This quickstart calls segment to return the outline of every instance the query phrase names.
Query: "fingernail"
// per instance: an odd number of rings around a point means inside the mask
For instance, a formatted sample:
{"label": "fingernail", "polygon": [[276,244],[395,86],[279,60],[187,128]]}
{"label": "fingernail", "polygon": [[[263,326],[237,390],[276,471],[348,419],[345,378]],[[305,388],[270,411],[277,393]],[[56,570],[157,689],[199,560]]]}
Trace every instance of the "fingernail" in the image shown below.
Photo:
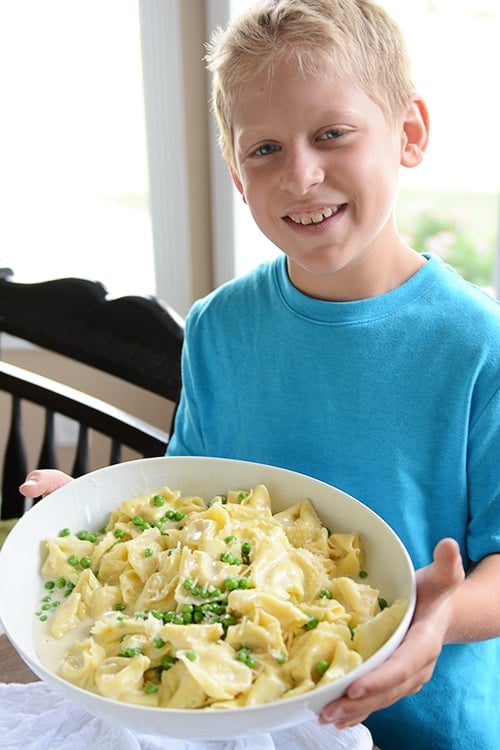
{"label": "fingernail", "polygon": [[365,689],[363,688],[358,688],[354,687],[348,691],[348,697],[352,699],[360,699],[365,697],[367,693]]}
{"label": "fingernail", "polygon": [[329,711],[323,711],[323,715],[327,722],[333,723],[336,725],[341,722],[345,719],[345,711],[341,709],[337,709]]}

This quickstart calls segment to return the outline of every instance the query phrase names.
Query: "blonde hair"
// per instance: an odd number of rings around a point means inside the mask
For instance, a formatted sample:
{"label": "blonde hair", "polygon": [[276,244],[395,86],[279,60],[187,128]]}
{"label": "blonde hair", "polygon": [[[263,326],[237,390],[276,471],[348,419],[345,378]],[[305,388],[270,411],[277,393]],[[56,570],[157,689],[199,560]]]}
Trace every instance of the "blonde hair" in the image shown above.
{"label": "blonde hair", "polygon": [[283,61],[292,63],[305,73],[315,73],[333,64],[341,75],[348,77],[378,104],[389,121],[404,110],[414,93],[407,50],[400,29],[385,11],[371,0],[263,0],[250,7],[224,29],[216,29],[207,46],[207,66],[212,75],[212,106],[218,126],[220,148],[231,164],[235,166],[233,143],[232,114],[235,98],[248,80],[266,73],[271,78],[277,65]]}

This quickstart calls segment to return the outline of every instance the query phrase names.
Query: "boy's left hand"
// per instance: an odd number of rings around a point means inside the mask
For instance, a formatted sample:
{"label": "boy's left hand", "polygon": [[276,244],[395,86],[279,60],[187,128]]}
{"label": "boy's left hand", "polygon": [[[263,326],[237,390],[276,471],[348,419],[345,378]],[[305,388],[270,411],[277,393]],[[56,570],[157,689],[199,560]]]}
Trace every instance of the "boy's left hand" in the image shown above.
{"label": "boy's left hand", "polygon": [[453,595],[464,580],[465,574],[458,545],[453,539],[442,539],[434,549],[434,563],[416,572],[417,586],[417,602],[412,623],[402,643],[389,659],[380,666],[352,683],[343,697],[325,707],[320,716],[320,724],[334,723],[339,729],[361,723],[374,711],[387,707],[403,697],[419,691],[431,677],[453,616]]}

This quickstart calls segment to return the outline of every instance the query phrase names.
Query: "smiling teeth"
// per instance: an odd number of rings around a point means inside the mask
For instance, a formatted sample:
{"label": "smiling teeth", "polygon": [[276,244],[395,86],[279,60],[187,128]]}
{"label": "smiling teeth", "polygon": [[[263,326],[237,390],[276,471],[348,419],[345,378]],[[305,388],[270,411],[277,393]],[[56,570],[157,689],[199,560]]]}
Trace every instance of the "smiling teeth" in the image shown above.
{"label": "smiling teeth", "polygon": [[325,219],[330,217],[338,212],[338,208],[333,209],[331,208],[326,208],[321,211],[316,212],[312,213],[294,214],[290,214],[289,217],[294,223],[305,225],[315,224],[319,223]]}

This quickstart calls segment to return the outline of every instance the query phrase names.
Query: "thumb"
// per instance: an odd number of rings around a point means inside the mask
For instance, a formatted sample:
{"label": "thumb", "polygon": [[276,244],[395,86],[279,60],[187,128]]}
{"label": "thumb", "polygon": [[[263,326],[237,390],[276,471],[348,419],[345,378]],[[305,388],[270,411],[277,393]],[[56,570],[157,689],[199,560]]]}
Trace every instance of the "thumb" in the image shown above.
{"label": "thumb", "polygon": [[434,586],[446,590],[458,586],[464,579],[465,575],[462,560],[458,543],[454,539],[448,538],[444,538],[435,546],[433,557],[434,558],[433,569]]}
{"label": "thumb", "polygon": [[28,474],[25,481],[20,485],[19,490],[26,497],[31,498],[44,497],[72,480],[70,476],[61,471],[54,469],[37,469]]}
{"label": "thumb", "polygon": [[417,571],[416,575],[417,585],[417,605],[414,620],[427,616],[431,610],[436,611],[448,598],[464,580],[465,574],[459,547],[457,542],[450,538],[444,538],[434,548],[434,558],[431,564]]}

